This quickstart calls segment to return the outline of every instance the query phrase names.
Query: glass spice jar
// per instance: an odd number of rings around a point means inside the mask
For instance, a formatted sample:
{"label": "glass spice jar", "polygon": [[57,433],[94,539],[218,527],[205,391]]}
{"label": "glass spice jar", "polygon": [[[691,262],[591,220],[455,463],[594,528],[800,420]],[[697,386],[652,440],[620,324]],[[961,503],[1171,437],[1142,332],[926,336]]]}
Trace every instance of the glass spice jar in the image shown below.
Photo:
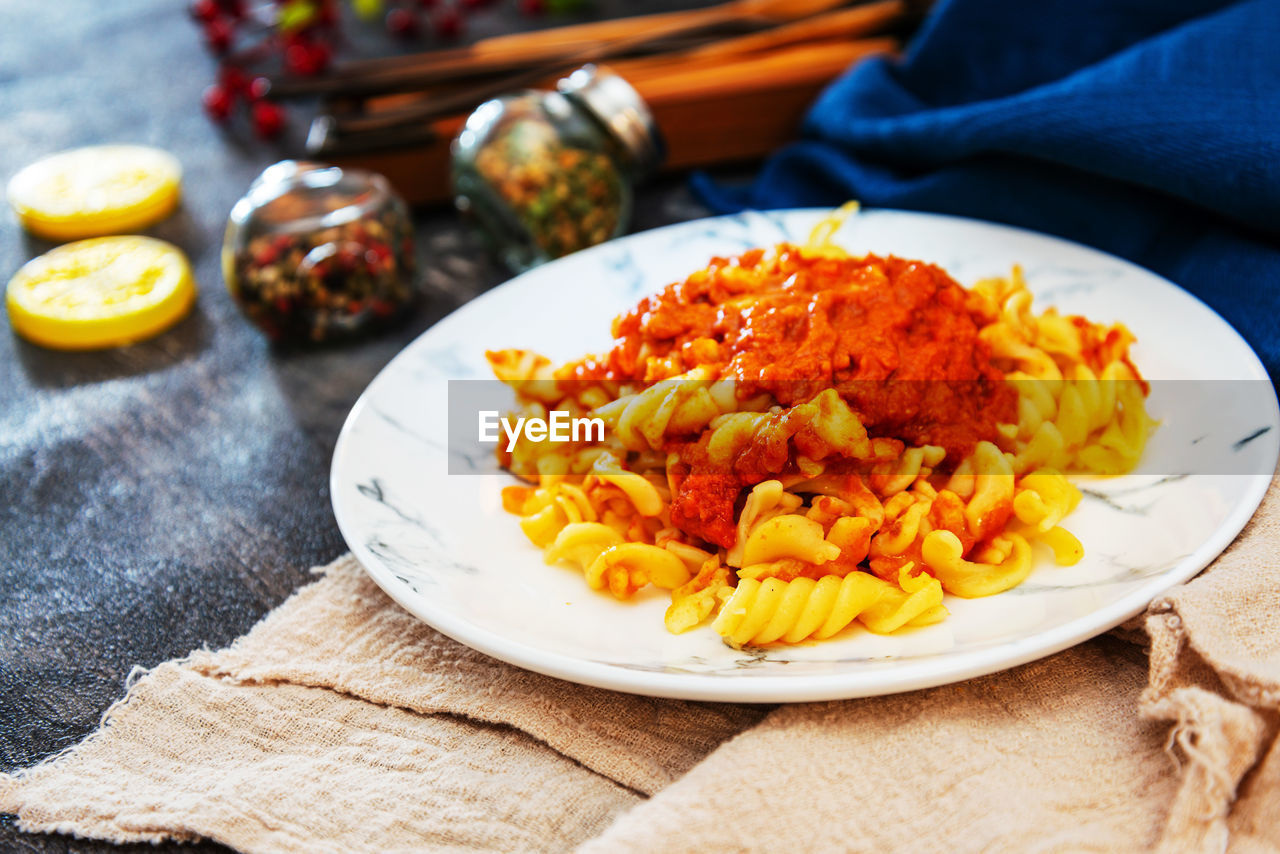
{"label": "glass spice jar", "polygon": [[559,82],[556,92],[527,91],[497,98],[482,104],[469,116],[453,145],[452,175],[457,207],[474,221],[499,257],[517,272],[617,236],[626,228],[632,205],[632,185],[660,163],[664,146],[647,104],[623,78],[605,69],[586,65]]}
{"label": "glass spice jar", "polygon": [[223,245],[223,270],[227,285],[244,313],[274,341],[324,342],[352,335],[390,322],[412,303],[417,293],[413,233],[406,206],[380,174],[288,159],[266,168],[231,211]]}

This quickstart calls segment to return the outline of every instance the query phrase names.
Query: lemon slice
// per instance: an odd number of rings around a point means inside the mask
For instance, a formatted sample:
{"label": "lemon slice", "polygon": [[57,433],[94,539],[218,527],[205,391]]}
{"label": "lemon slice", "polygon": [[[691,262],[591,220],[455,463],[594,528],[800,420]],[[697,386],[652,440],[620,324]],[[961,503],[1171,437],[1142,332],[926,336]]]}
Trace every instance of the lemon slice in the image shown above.
{"label": "lemon slice", "polygon": [[24,227],[32,234],[54,240],[67,240],[132,231],[148,226],[171,213],[180,199],[181,166],[174,156],[155,148],[131,145],[106,145],[69,150],[40,160],[24,168],[11,179],[7,192],[9,201]]}
{"label": "lemon slice", "polygon": [[180,249],[163,241],[143,236],[122,236],[89,239],[61,246],[26,263],[7,284],[6,303],[12,327],[18,334],[35,343],[56,349],[84,350],[123,345],[155,335],[173,325],[189,311],[195,299],[196,288],[188,260]]}

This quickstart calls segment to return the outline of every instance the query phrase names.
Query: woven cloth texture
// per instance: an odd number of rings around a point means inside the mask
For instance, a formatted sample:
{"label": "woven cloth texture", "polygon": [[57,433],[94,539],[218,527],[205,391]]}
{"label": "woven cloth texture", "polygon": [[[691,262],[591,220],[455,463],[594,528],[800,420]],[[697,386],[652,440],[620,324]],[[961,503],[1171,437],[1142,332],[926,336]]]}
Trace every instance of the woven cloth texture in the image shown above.
{"label": "woven cloth texture", "polygon": [[21,828],[118,841],[210,838],[247,852],[342,851],[748,851],[807,850],[943,852],[1040,851],[1280,852],[1280,491],[1274,483],[1258,513],[1234,544],[1203,575],[1152,603],[1145,618],[1146,638],[1132,626],[1014,670],[935,689],[850,701],[766,707],[643,698],[579,686],[505,665],[452,642],[401,610],[347,557],[335,562],[231,647],[166,663],[138,677],[87,741],[31,769],[0,777],[0,810],[17,813]]}

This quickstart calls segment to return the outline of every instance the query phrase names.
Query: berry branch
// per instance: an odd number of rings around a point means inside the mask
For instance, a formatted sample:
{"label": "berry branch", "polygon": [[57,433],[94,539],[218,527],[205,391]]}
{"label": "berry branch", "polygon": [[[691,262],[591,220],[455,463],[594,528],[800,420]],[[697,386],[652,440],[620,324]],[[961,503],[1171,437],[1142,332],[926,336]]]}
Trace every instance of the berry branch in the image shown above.
{"label": "berry branch", "polygon": [[[201,94],[205,113],[217,123],[229,122],[239,106],[247,110],[254,132],[263,139],[276,138],[287,123],[284,108],[270,99],[268,74],[314,76],[326,72],[342,44],[342,20],[338,0],[262,0],[256,4],[240,0],[194,0],[190,7],[191,16],[201,25],[205,45],[219,58],[218,79]],[[352,11],[362,21],[381,21],[387,32],[402,40],[419,40],[429,35],[439,42],[456,40],[463,34],[466,14],[497,4],[497,0],[348,0]],[[527,15],[577,10],[585,0],[515,0],[520,12]]]}

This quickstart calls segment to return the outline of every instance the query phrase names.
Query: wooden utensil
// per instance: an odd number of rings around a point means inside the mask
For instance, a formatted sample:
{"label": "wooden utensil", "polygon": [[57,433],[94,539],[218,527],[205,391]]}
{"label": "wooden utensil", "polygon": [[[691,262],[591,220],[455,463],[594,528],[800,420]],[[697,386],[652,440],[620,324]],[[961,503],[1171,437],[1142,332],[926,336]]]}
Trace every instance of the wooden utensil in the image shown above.
{"label": "wooden utensil", "polygon": [[[318,77],[285,77],[272,79],[271,94],[278,99],[308,94],[361,95],[410,90],[446,79],[452,80],[529,68],[560,60],[571,62],[574,56],[586,57],[578,62],[599,61],[625,54],[644,45],[692,33],[709,32],[728,26],[760,28],[801,20],[847,5],[848,0],[732,0],[706,9],[632,17],[491,38],[465,48],[431,52],[411,57],[395,57],[346,63],[330,74]],[[902,12],[902,0],[865,5],[868,27],[881,26]]]}

